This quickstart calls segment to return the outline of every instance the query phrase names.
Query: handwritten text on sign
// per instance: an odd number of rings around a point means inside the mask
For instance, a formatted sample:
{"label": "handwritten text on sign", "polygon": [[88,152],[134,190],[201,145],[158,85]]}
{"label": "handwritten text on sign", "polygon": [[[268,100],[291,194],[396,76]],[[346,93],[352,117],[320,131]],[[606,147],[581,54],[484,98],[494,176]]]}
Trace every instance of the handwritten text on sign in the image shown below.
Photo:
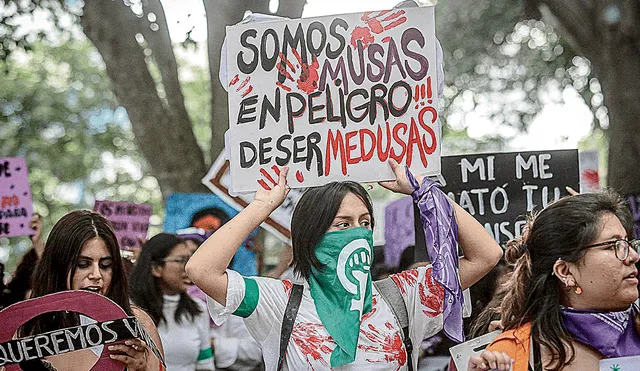
{"label": "handwritten text on sign", "polygon": [[227,66],[229,78],[229,114],[230,130],[227,137],[231,166],[231,186],[233,192],[249,192],[274,185],[281,167],[289,165],[294,175],[288,181],[292,188],[320,185],[335,180],[349,179],[361,182],[394,179],[386,161],[391,158],[408,165],[417,174],[439,174],[440,128],[437,116],[436,55],[433,6],[326,17],[236,25],[227,28]]}
{"label": "handwritten text on sign", "polygon": [[146,239],[147,232],[149,227],[149,220],[152,213],[152,206],[145,204],[139,204],[128,202],[96,201],[93,210],[106,217],[112,224],[121,249],[125,250],[139,245],[139,238]]}
{"label": "handwritten text on sign", "polygon": [[34,233],[29,225],[32,214],[32,201],[28,178],[28,173],[26,163],[24,158],[0,158],[0,237],[7,237],[29,235]]}
{"label": "handwritten text on sign", "polygon": [[549,203],[567,195],[566,185],[578,190],[579,181],[578,150],[561,150],[541,152],[521,152],[442,157],[443,176],[448,184],[442,189],[463,208],[478,220],[494,237],[496,241],[504,243],[510,239],[520,236],[521,228],[525,221],[523,217],[529,211],[546,207]]}

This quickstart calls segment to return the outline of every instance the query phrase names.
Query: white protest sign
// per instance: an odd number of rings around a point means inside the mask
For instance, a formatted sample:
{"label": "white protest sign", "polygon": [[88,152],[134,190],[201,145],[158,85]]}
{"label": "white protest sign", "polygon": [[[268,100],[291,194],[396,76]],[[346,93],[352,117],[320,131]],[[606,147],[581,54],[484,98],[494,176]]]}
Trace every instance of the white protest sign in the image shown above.
{"label": "white protest sign", "polygon": [[503,331],[497,330],[452,347],[449,349],[453,360],[458,370],[467,370],[469,360],[472,356],[479,355],[485,348]]}
{"label": "white protest sign", "polygon": [[640,371],[640,356],[632,356],[630,357],[626,357],[612,358],[600,360],[600,371]]}
{"label": "white protest sign", "polygon": [[289,185],[293,188],[315,186],[338,180],[366,182],[395,179],[386,161],[391,158],[410,167],[415,174],[437,175],[440,171],[441,127],[438,115],[436,64],[436,45],[433,6],[302,19],[243,24],[227,27],[226,53],[229,99],[229,130],[225,146],[229,149],[231,168],[230,188],[239,194],[273,186],[281,167],[290,166]]}
{"label": "white protest sign", "polygon": [[[225,157],[224,151],[218,157],[210,169],[206,176],[202,179],[202,183],[225,202],[240,212],[253,200],[254,194],[248,194],[234,195],[230,193],[229,186],[230,177],[229,170],[229,162]],[[283,203],[279,208],[272,212],[270,216],[261,226],[284,242],[290,245],[291,234],[290,230],[291,218],[294,208],[302,194],[302,190],[298,190],[292,189]]]}

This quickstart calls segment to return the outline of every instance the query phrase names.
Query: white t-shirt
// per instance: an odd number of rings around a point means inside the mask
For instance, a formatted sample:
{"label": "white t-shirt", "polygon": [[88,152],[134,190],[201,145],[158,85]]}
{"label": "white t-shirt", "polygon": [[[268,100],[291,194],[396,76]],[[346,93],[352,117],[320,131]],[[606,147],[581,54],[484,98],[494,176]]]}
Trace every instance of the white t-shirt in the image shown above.
{"label": "white t-shirt", "polygon": [[177,308],[180,296],[178,295],[173,296],[163,295],[163,314],[166,321],[162,321],[158,326],[158,331],[163,345],[164,353],[168,371],[214,370],[213,357],[209,337],[209,322],[205,305],[200,300],[194,300],[203,312],[195,316],[192,322],[188,316],[184,316],[180,323],[175,323],[174,314]]}
{"label": "white t-shirt", "polygon": [[[245,278],[236,272],[228,270],[228,282],[226,308],[208,297],[209,312],[214,322],[219,325],[225,322],[228,316],[240,308],[237,314],[245,316],[245,323],[249,332],[261,346],[267,371],[277,370],[282,319],[292,287],[291,281],[257,277]],[[358,343],[358,351],[354,362],[335,368],[337,370],[407,370],[407,360],[405,348],[401,338],[401,330],[391,310],[374,287],[372,293],[372,311],[363,316]],[[432,336],[442,329],[443,324],[442,311],[443,307],[444,289],[431,278],[431,266],[414,269],[390,276],[399,288],[406,305],[410,323],[409,327],[411,341],[416,345],[426,338]],[[336,345],[321,322],[316,311],[314,301],[310,294],[309,287],[305,282],[302,299],[288,346],[284,370],[330,370],[330,356]],[[417,369],[419,346],[414,346],[412,357],[413,369]]]}

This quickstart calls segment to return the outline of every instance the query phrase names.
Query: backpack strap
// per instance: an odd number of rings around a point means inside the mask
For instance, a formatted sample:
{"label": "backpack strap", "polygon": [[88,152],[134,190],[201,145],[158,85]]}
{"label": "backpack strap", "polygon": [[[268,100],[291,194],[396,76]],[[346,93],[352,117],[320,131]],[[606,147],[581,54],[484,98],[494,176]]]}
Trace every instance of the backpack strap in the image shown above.
{"label": "backpack strap", "polygon": [[408,371],[413,371],[413,364],[412,359],[413,345],[409,333],[409,320],[406,305],[399,289],[395,283],[391,278],[384,278],[386,279],[372,282],[383,299],[390,308],[394,316],[402,329],[401,335],[407,354]]}
{"label": "backpack strap", "polygon": [[283,319],[281,329],[280,348],[277,371],[281,371],[284,364],[288,343],[290,338],[301,301],[303,292],[303,286],[298,284],[293,284],[292,290],[288,300]]}

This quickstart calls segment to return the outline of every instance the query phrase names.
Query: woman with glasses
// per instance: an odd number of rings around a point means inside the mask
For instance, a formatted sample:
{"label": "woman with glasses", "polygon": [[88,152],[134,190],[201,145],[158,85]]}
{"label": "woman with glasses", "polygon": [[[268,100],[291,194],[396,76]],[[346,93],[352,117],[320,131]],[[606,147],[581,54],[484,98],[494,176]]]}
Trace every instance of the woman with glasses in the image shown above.
{"label": "woman with glasses", "polygon": [[166,233],[161,233],[148,240],[144,245],[130,277],[130,292],[133,302],[147,311],[157,325],[164,348],[167,369],[172,371],[193,370],[214,370],[213,357],[208,333],[209,321],[204,304],[191,298],[186,292],[192,281],[186,276],[185,265],[192,254],[184,241],[175,235]]}
{"label": "woman with glasses", "polygon": [[634,303],[639,297],[636,264],[638,260],[638,241],[631,240],[633,219],[627,205],[615,194],[604,192],[571,196],[555,202],[530,220],[520,241],[507,249],[506,258],[514,267],[507,294],[501,306],[502,323],[507,330],[496,339],[481,356],[471,360],[468,370],[509,369],[508,357],[514,358],[513,371],[541,370],[566,371],[599,370],[600,359],[640,355],[640,337],[637,326],[638,308]]}

